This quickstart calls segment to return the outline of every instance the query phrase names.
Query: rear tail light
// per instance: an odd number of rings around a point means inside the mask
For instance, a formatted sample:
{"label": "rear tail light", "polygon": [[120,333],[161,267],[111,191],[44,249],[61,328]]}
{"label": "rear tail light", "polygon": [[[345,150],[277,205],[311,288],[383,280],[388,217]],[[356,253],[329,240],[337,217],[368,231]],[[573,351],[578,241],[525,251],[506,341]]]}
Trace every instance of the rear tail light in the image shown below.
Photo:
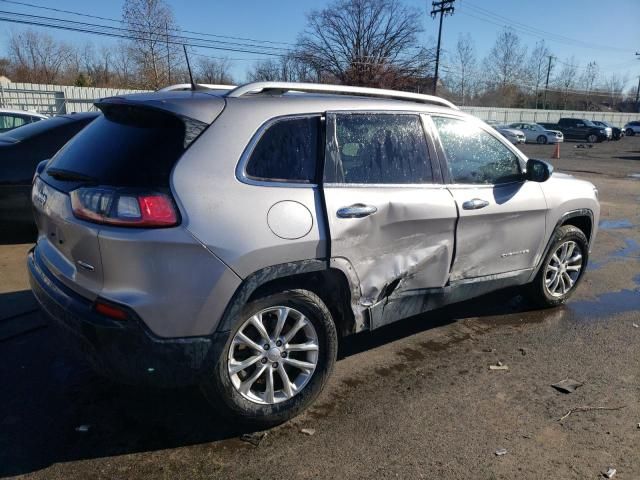
{"label": "rear tail light", "polygon": [[74,217],[96,223],[121,226],[140,227],[167,227],[177,225],[178,217],[176,208],[170,196],[166,194],[157,192],[133,192],[129,190],[123,190],[101,187],[84,187],[71,192],[71,201]]}
{"label": "rear tail light", "polygon": [[127,311],[119,306],[107,303],[100,300],[96,300],[94,307],[95,311],[100,314],[116,320],[127,320],[129,316]]}

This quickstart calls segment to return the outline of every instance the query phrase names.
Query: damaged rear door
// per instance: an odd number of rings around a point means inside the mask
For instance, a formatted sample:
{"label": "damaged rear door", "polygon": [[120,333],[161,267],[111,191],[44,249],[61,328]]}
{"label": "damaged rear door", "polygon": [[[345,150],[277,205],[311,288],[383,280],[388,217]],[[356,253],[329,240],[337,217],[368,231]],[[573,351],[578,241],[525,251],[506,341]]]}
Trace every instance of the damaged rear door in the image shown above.
{"label": "damaged rear door", "polygon": [[431,143],[425,133],[423,120],[418,113],[328,112],[326,116],[327,133],[324,178],[324,191],[331,242],[331,256],[346,258],[356,271],[360,282],[362,305],[371,306],[394,292],[423,291],[427,288],[443,287],[447,281],[452,259],[457,212],[452,196],[444,187]]}

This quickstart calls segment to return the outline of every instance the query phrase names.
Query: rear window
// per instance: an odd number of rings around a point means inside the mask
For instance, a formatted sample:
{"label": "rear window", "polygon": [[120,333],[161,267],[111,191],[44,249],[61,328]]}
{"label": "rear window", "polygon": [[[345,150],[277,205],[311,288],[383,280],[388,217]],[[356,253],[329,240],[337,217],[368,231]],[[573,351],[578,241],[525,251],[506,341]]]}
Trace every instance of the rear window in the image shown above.
{"label": "rear window", "polygon": [[64,147],[53,159],[47,168],[70,172],[93,179],[97,183],[103,185],[149,187],[168,187],[170,173],[174,165],[189,145],[206,127],[205,123],[179,118],[173,115],[150,109],[118,105],[106,105],[102,107],[104,115],[93,122]]}

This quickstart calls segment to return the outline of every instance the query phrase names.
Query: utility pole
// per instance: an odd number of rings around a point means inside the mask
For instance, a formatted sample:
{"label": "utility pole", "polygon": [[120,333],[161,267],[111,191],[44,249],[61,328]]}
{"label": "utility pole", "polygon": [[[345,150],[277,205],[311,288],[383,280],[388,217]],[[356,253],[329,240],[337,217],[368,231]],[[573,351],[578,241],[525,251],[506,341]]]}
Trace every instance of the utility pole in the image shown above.
{"label": "utility pole", "polygon": [[436,94],[437,86],[440,55],[441,41],[443,18],[446,14],[453,14],[454,10],[453,4],[455,0],[443,0],[439,1],[433,1],[432,6],[431,17],[435,18],[437,14],[440,14],[439,23],[439,28],[437,46],[436,56],[435,71],[432,90],[434,95]]}
{"label": "utility pole", "polygon": [[551,69],[552,67],[552,60],[553,56],[549,55],[548,69],[547,71],[545,89],[543,105],[543,109],[546,110],[547,106],[547,97],[548,87]]}
{"label": "utility pole", "polygon": [[[637,108],[639,113],[640,113],[640,75],[638,78],[638,86],[636,94],[636,100],[635,98],[636,108]],[[640,52],[636,52],[635,55],[639,57],[638,60],[640,60]]]}

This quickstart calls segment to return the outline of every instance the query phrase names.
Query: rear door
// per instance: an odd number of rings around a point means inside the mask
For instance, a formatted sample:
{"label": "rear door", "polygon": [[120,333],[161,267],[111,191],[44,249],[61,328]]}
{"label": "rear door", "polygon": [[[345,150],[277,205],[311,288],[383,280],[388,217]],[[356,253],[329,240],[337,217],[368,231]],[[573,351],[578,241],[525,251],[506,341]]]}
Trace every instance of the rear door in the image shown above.
{"label": "rear door", "polygon": [[454,198],[460,215],[456,232],[456,253],[450,277],[452,281],[516,272],[532,268],[542,247],[545,234],[546,201],[539,184],[524,180],[521,160],[512,148],[483,126],[481,122],[465,118],[444,115],[431,117],[439,137],[438,147],[441,156],[446,159],[449,181],[448,188]]}
{"label": "rear door", "polygon": [[428,143],[421,116],[414,113],[393,113],[385,112],[355,113],[327,112],[326,152],[323,188],[331,240],[331,256],[346,258],[356,271],[361,286],[362,304],[374,304],[392,291],[409,291],[444,286],[447,281],[453,252],[454,232],[457,213],[453,199],[442,183],[441,175],[432,146]]}

